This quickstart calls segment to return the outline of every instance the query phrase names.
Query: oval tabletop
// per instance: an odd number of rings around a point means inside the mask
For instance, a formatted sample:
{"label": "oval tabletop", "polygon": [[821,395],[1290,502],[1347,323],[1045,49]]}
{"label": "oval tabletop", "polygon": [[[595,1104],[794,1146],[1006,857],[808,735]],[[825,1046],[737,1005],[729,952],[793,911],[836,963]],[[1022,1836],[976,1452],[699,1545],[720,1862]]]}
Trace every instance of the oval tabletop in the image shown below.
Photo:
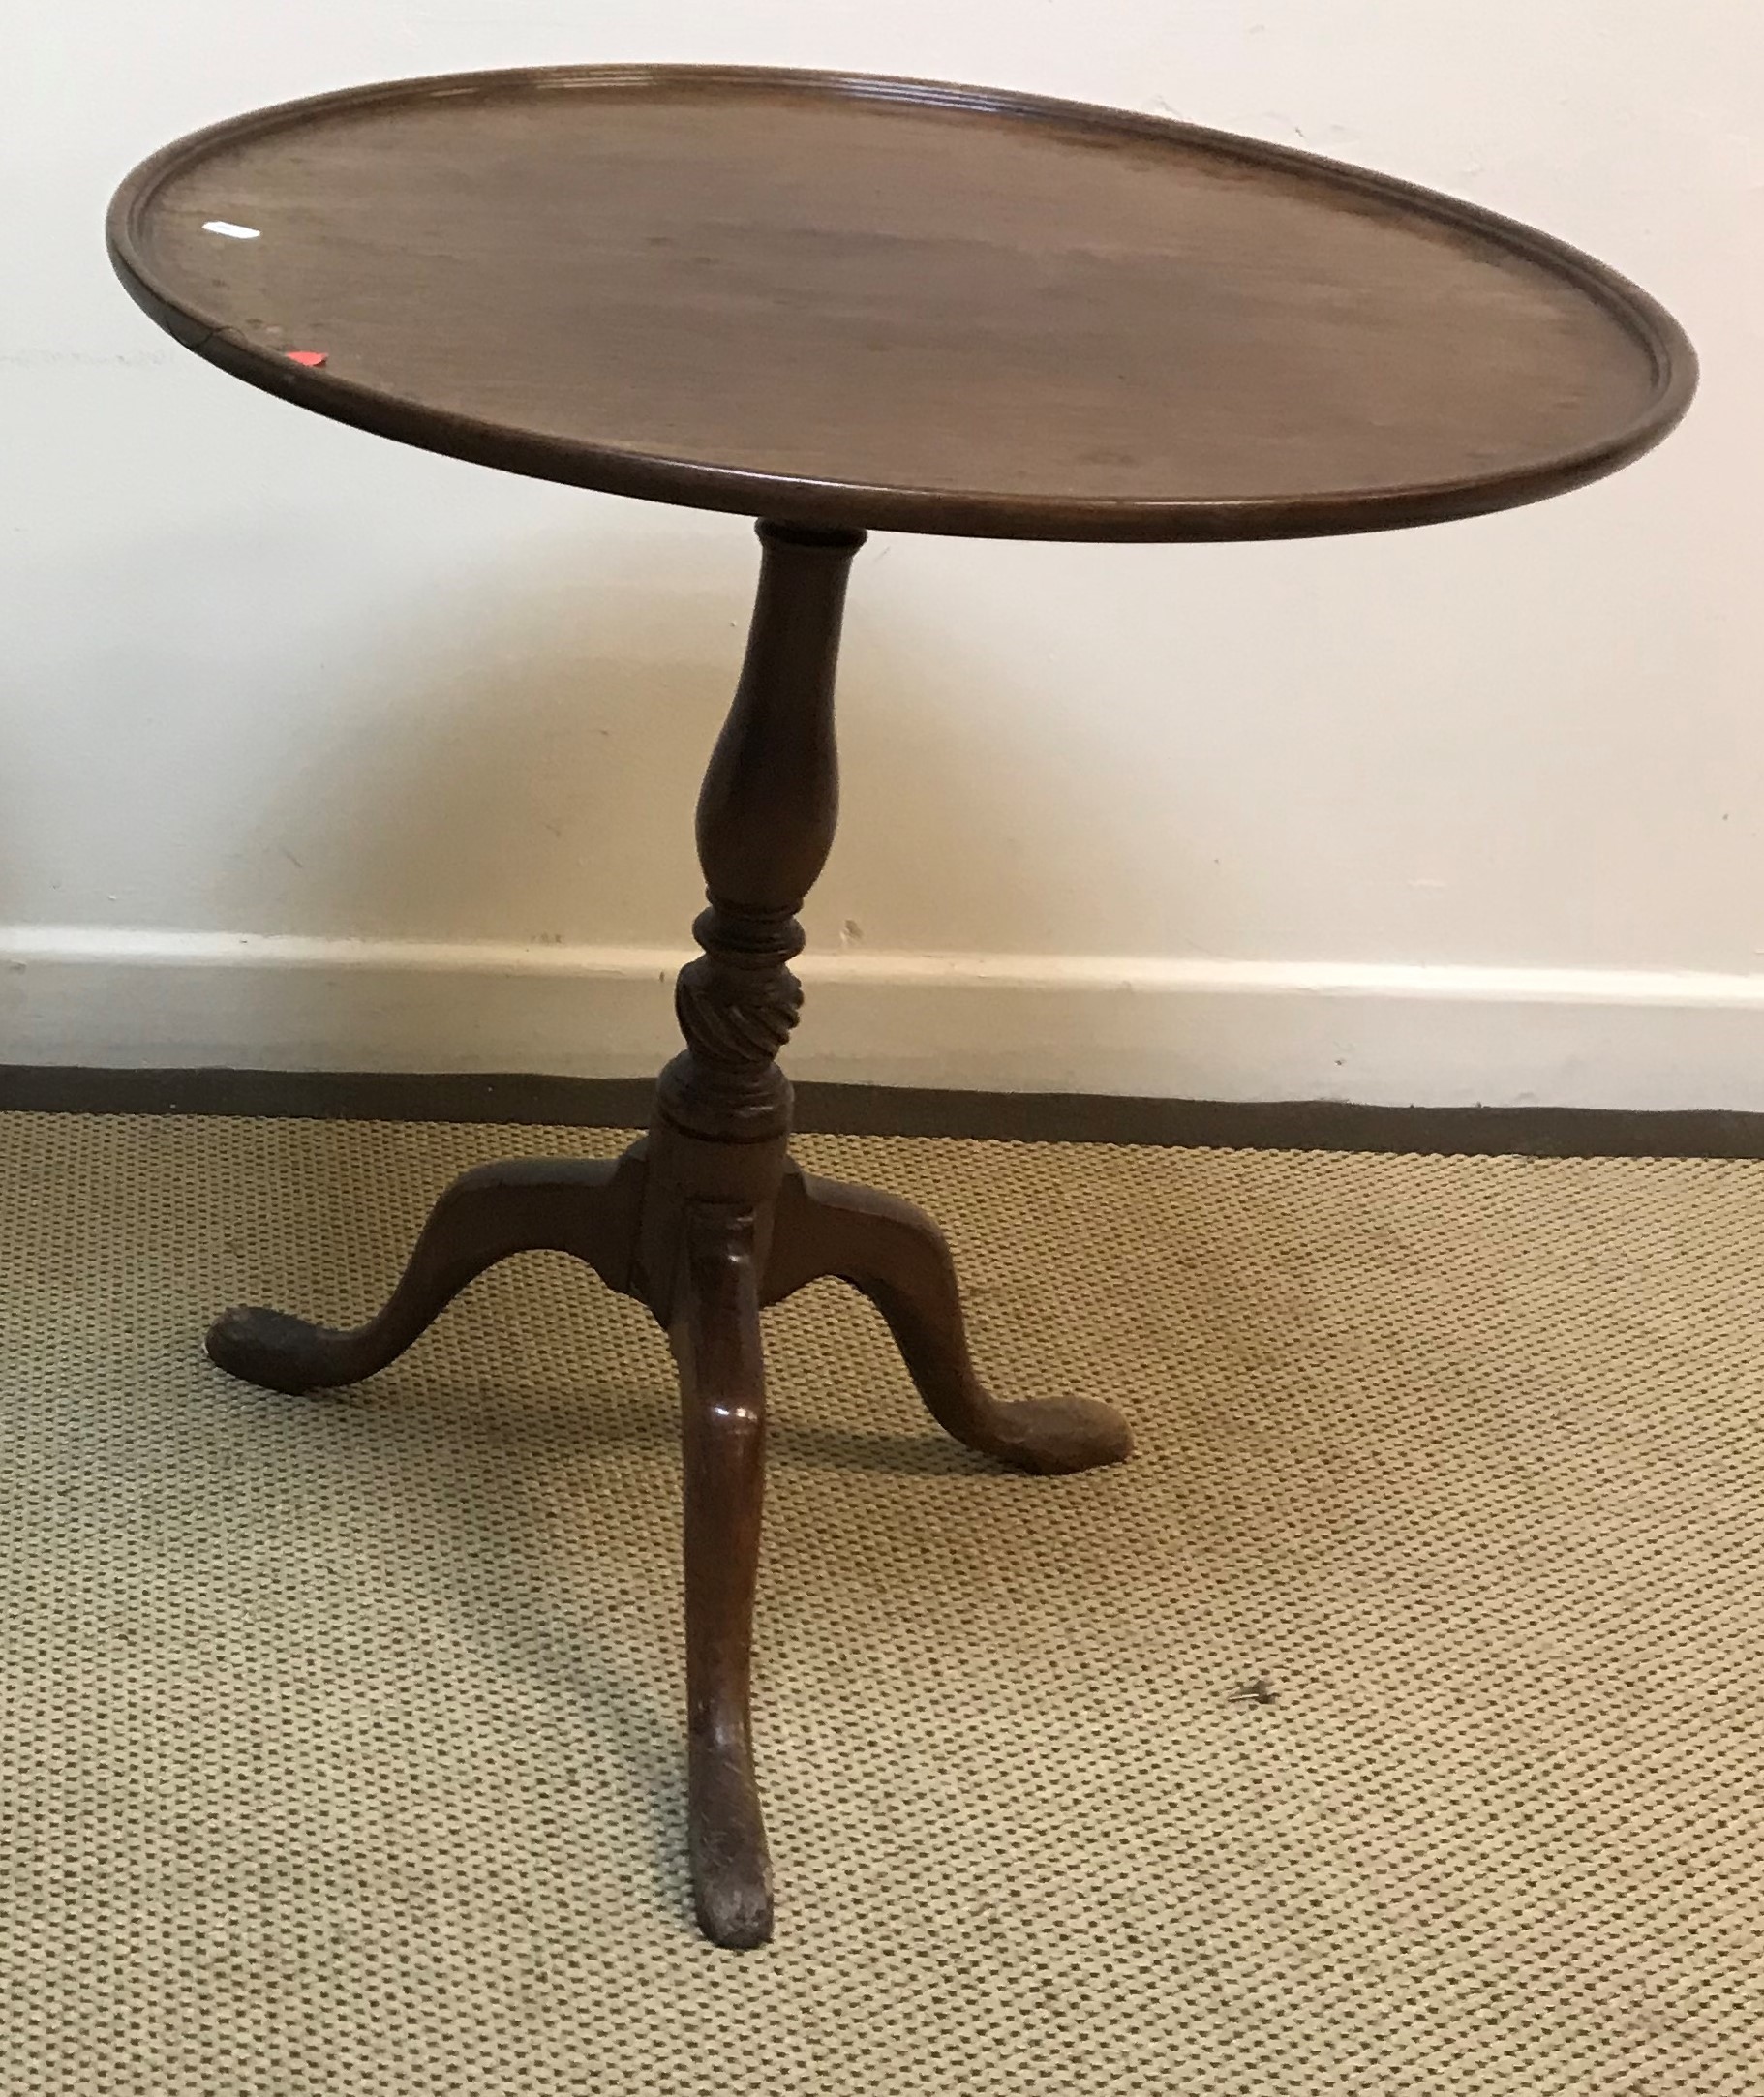
{"label": "oval tabletop", "polygon": [[1689,402],[1696,367],[1684,334],[1649,297],[1573,249],[1458,201],[1307,155],[1125,111],[931,83],[733,69],[624,67],[448,76],[344,92],[252,114],[169,145],[127,179],[110,208],[110,251],[126,285],[162,324],[203,356],[313,410],[431,449],[558,481],[790,522],[1047,538],[1176,539],[1298,535],[1436,521],[1545,497],[1613,470],[1662,438]]}

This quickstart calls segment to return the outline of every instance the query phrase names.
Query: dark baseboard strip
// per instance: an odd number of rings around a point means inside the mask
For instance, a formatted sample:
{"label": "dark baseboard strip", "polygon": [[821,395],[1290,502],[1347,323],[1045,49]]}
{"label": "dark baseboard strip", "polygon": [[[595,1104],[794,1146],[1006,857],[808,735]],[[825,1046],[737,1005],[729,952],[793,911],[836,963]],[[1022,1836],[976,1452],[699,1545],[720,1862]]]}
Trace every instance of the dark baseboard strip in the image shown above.
{"label": "dark baseboard strip", "polygon": [[167,1115],[221,1115],[282,1118],[493,1122],[605,1127],[643,1127],[649,1117],[654,1083],[650,1079],[587,1079],[554,1076],[259,1071],[224,1069],[121,1069],[0,1065],[0,1109]]}
{"label": "dark baseboard strip", "polygon": [[[1722,1110],[1622,1111],[1568,1108],[1404,1108],[1334,1102],[1229,1103],[1069,1094],[1014,1094],[804,1083],[797,1090],[799,1127],[813,1132],[1179,1146],[1484,1155],[1764,1158],[1764,1114]],[[549,1076],[380,1074],[0,1066],[0,1110],[490,1122],[588,1127],[641,1127],[648,1119],[654,1087],[650,1079],[593,1079]]]}

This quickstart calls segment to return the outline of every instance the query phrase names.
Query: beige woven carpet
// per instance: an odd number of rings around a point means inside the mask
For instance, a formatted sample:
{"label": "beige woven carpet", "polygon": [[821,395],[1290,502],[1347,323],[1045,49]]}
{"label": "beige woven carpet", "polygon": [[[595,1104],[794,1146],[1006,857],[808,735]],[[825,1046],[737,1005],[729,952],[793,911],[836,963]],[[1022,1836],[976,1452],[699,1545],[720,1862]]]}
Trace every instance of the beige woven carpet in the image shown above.
{"label": "beige woven carpet", "polygon": [[534,1256],[479,1286],[402,1365],[345,1402],[279,1400],[228,1382],[198,1355],[204,1314],[237,1296],[353,1318],[377,1302],[431,1196],[455,1169],[500,1154],[618,1146],[613,1136],[519,1129],[20,1115],[0,1121],[0,2089],[6,2094],[724,2093],[1681,2093],[1764,2089],[1759,1875],[1764,1869],[1764,1168],[1740,1164],[1404,1159],[818,1139],[809,1162],[920,1198],[947,1220],[969,1284],[978,1352],[1008,1392],[1102,1392],[1133,1415],[1141,1449],[1130,1467],[1062,1481],[1000,1474],[932,1431],[867,1308],[828,1284],[771,1317],[776,1430],[760,1628],[761,1767],[781,1894],[777,1941],[739,1958],[695,1938],[682,1866],[677,1469],[666,1349],[639,1313],[560,1260]]}

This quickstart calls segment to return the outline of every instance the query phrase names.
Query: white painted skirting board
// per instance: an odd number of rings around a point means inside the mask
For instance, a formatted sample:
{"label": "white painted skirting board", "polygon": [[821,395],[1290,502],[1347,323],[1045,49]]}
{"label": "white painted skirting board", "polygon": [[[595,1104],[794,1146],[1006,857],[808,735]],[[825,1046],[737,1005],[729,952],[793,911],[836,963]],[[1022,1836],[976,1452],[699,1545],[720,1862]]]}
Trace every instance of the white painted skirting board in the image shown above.
{"label": "white painted skirting board", "polygon": [[[1764,1109],[1764,976],[1295,961],[909,955],[867,952],[804,958],[810,1009],[788,1062],[798,1077],[963,1088],[1102,1092],[1212,1099],[1336,1098],[1386,1104]],[[684,954],[672,950],[348,940],[99,928],[27,927],[0,931],[0,1063],[647,1075],[675,1048],[668,984]]]}

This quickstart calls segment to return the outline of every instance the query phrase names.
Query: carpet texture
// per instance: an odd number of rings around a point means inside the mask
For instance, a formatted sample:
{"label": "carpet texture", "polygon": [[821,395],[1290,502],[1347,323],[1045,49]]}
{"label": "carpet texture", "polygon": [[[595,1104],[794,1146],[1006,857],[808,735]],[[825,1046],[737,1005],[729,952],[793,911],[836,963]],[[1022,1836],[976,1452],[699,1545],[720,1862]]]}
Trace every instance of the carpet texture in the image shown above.
{"label": "carpet texture", "polygon": [[1764,1167],[1740,1163],[1403,1158],[817,1138],[800,1145],[810,1168],[891,1187],[933,1208],[957,1245],[981,1363],[1006,1394],[1098,1393],[1124,1407],[1141,1442],[1129,1466],[1063,1480],[1003,1474],[937,1435],[863,1301],[824,1284],[768,1317],[774,1425],[755,1707],[779,1903],[775,1944],[736,1957],[696,1938],[684,1870],[676,1419],[666,1346],[642,1314],[557,1256],[530,1256],[477,1285],[400,1366],[342,1400],[275,1399],[228,1381],[198,1352],[206,1316],[238,1299],[351,1321],[377,1305],[431,1199],[454,1170],[496,1156],[620,1147],[599,1131],[20,1114],[0,1119],[0,1993],[4,2097],[645,2093],[1440,2093],[1440,2097],[1660,2096],[1764,2089]]}

